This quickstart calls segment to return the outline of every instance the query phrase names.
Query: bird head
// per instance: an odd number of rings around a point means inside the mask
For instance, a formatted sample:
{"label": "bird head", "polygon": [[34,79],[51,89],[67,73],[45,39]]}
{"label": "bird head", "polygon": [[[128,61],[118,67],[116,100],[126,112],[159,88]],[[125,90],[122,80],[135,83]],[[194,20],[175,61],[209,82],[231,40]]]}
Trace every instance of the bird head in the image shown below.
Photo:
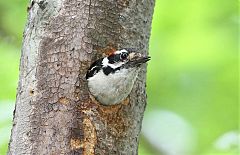
{"label": "bird head", "polygon": [[122,68],[138,67],[142,64],[145,63],[150,60],[150,57],[148,56],[146,56],[136,51],[138,50],[131,48],[127,49],[124,49],[118,50],[112,53],[107,57],[106,56],[103,60],[103,67],[105,67],[109,66],[114,69],[121,67]]}
{"label": "bird head", "polygon": [[127,69],[132,68],[136,68],[141,66],[141,64],[143,64],[150,60],[150,57],[142,55],[141,53],[137,52],[137,50],[130,48],[128,49],[126,49],[116,50],[112,52],[107,56],[99,59],[93,63],[92,64],[88,70],[86,75],[86,79],[88,79],[92,77],[100,71],[102,70],[105,75],[107,75],[115,73],[117,71],[119,71],[124,68]]}

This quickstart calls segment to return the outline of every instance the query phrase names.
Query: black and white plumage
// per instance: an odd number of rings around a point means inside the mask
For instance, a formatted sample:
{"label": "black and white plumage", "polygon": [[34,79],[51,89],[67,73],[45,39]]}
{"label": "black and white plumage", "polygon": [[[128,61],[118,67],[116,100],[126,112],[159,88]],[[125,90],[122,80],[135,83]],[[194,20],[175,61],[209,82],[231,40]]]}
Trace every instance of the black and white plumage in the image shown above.
{"label": "black and white plumage", "polygon": [[145,63],[150,60],[150,57],[143,55],[132,50],[122,49],[123,50],[118,50],[114,52],[110,55],[106,57],[99,59],[92,64],[88,70],[86,76],[90,93],[95,97],[97,101],[104,105],[114,105],[119,103],[125,99],[130,93],[137,76],[140,69],[141,64]]}

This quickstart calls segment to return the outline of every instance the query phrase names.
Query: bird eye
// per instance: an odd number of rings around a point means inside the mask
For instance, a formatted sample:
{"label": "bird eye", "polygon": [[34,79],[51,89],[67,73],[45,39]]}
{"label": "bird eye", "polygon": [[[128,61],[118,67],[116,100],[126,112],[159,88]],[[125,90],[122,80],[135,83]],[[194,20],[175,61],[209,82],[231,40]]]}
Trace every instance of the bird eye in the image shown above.
{"label": "bird eye", "polygon": [[125,52],[120,55],[121,60],[125,60],[128,56],[128,53]]}

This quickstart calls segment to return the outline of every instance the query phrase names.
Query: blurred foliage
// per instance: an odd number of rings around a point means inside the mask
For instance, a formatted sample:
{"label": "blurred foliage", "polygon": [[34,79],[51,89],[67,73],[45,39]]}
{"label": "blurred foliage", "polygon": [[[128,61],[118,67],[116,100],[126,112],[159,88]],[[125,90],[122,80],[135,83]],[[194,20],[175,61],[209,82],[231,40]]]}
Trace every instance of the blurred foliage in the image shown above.
{"label": "blurred foliage", "polygon": [[[160,123],[155,123],[149,126],[149,130],[156,127],[155,138],[162,133],[161,122],[168,120],[164,125],[166,137],[173,137],[179,134],[176,130],[166,130],[177,125],[175,120],[179,120],[189,128],[194,131],[194,145],[192,154],[207,155],[213,155],[217,154],[226,155],[237,155],[238,147],[236,143],[236,138],[223,138],[219,143],[219,138],[233,131],[239,136],[238,123],[238,109],[238,75],[238,26],[239,22],[238,7],[238,1],[210,0],[197,0],[193,1],[189,0],[180,1],[176,0],[156,0],[152,28],[152,33],[150,41],[150,54],[152,58],[148,65],[147,85],[148,99],[148,103],[145,120],[151,120]],[[0,1],[0,85],[0,111],[1,115],[0,126],[0,154],[5,154],[7,149],[11,126],[12,113],[14,105],[18,76],[18,67],[20,56],[22,34],[26,20],[28,0],[9,0],[7,1]],[[159,151],[166,149],[163,145],[157,145],[144,133],[149,133],[148,128],[144,128],[141,138],[139,152],[140,155],[148,155],[163,154],[172,155],[171,153]],[[151,113],[156,109],[172,112],[165,115],[160,111],[160,115],[156,117],[151,117]],[[176,139],[170,138],[164,141],[159,138],[159,143],[169,143],[173,150],[176,149],[171,144]],[[221,142],[220,146],[225,145],[232,145],[228,148],[221,148],[214,146]],[[184,130],[183,126],[180,130]],[[159,146],[163,148],[156,148]],[[174,117],[170,114],[173,113]]]}

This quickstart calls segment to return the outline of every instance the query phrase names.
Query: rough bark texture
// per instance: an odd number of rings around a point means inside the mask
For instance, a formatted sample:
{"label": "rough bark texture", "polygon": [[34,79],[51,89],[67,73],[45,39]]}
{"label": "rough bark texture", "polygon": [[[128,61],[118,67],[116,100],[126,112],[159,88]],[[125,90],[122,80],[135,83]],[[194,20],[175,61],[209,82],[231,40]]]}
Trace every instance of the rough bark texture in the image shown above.
{"label": "rough bark texture", "polygon": [[28,9],[29,13],[28,20],[25,31],[21,59],[19,83],[12,132],[8,154],[16,155],[21,154],[84,154],[88,155],[95,154],[124,154],[128,155],[137,153],[140,129],[146,102],[145,82],[146,66],[143,67],[138,77],[130,96],[121,104],[114,106],[103,106],[96,102],[90,97],[86,83],[85,76],[86,70],[93,61],[102,56],[102,49],[110,45],[116,48],[131,47],[138,48],[140,53],[146,53],[150,34],[151,22],[154,4],[154,0],[69,0],[33,0]]}

